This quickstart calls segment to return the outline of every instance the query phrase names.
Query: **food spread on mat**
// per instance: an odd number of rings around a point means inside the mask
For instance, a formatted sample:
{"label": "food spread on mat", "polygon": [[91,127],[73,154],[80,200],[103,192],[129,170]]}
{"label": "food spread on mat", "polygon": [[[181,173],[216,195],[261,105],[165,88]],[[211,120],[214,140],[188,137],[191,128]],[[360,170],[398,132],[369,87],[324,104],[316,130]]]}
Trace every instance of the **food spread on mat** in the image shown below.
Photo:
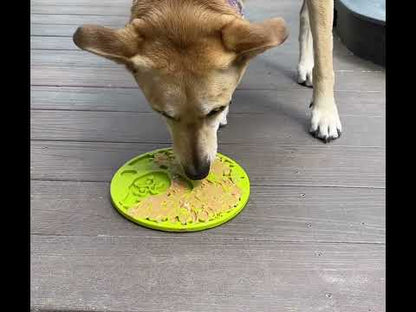
{"label": "food spread on mat", "polygon": [[[155,168],[163,171],[154,171],[144,176],[135,179],[131,184],[126,199],[127,203],[129,195],[135,197],[136,202],[126,209],[126,214],[135,219],[145,219],[156,222],[163,222],[167,221],[173,223],[179,222],[184,225],[189,223],[206,222],[236,207],[241,199],[242,192],[236,183],[244,177],[233,170],[234,164],[226,159],[217,156],[211,167],[210,173],[206,179],[199,181],[188,180],[182,176],[180,167],[176,161],[173,152],[165,150],[154,154],[150,160]],[[169,178],[162,179],[168,174]]]}

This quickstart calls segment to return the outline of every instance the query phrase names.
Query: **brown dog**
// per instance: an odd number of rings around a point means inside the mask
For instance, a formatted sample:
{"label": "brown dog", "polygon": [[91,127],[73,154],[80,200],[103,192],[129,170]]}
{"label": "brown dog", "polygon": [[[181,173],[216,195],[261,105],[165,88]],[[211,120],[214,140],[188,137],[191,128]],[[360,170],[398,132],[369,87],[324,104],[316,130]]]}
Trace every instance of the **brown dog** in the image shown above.
{"label": "brown dog", "polygon": [[[129,23],[124,28],[115,30],[95,25],[85,25],[77,29],[74,35],[74,42],[80,48],[125,65],[134,76],[152,108],[164,116],[172,136],[174,150],[184,169],[187,176],[192,179],[201,179],[206,177],[217,151],[217,131],[220,126],[226,124],[226,118],[232,95],[241,79],[250,60],[257,55],[284,42],[288,35],[284,20],[280,18],[268,19],[261,23],[250,23],[243,18],[239,0],[134,0]],[[311,38],[305,8],[309,8],[312,23],[311,31],[314,38],[315,55],[314,80],[315,85],[312,114],[312,131],[326,141],[339,135],[337,131],[341,129],[333,95],[334,76],[332,66],[332,22],[333,0],[307,0],[308,5],[303,4],[301,24],[302,29],[300,38]],[[311,84],[313,61],[311,39],[302,40],[300,63],[298,69],[300,83]]]}

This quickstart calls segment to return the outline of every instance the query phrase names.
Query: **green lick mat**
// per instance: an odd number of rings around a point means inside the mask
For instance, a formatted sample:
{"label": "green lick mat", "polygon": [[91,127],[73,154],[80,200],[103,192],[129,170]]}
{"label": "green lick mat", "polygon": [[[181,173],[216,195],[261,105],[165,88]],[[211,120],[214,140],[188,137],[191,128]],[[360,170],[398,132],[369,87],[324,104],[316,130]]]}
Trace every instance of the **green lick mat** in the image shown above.
{"label": "green lick mat", "polygon": [[206,179],[199,181],[193,181],[180,174],[181,169],[175,160],[174,152],[169,148],[157,150],[135,157],[122,166],[115,174],[111,182],[110,191],[112,201],[116,209],[126,218],[145,227],[164,231],[177,232],[200,231],[218,226],[235,217],[245,206],[249,198],[250,188],[249,178],[244,170],[238,163],[219,153],[212,165],[210,173]]}

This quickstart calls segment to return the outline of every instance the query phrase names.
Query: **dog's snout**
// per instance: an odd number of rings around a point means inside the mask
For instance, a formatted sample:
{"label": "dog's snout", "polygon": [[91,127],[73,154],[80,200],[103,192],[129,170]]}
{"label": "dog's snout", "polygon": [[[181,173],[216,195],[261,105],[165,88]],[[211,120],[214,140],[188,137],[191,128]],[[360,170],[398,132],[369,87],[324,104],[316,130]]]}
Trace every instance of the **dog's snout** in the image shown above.
{"label": "dog's snout", "polygon": [[206,161],[202,162],[198,162],[194,164],[191,166],[184,166],[184,169],[186,176],[192,180],[201,180],[207,177],[209,173],[210,169],[210,162]]}

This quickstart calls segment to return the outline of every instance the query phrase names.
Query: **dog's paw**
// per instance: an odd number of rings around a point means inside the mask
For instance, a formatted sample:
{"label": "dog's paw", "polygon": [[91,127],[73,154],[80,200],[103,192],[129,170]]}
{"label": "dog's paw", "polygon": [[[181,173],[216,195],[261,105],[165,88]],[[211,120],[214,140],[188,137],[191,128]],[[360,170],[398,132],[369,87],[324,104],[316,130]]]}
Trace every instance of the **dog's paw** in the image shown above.
{"label": "dog's paw", "polygon": [[327,143],[340,137],[342,132],[342,126],[339,117],[336,105],[334,104],[328,105],[324,107],[315,106],[311,103],[312,111],[310,133],[315,137],[320,139],[324,142]]}
{"label": "dog's paw", "polygon": [[221,119],[219,124],[219,128],[223,128],[228,124],[227,120],[227,116],[229,111],[229,107],[227,107],[222,113]]}
{"label": "dog's paw", "polygon": [[227,124],[227,120],[220,122],[219,125],[219,129],[226,127],[228,123]]}
{"label": "dog's paw", "polygon": [[297,69],[297,82],[300,84],[304,86],[311,87],[313,86],[313,63],[307,64],[303,63],[299,63]]}

